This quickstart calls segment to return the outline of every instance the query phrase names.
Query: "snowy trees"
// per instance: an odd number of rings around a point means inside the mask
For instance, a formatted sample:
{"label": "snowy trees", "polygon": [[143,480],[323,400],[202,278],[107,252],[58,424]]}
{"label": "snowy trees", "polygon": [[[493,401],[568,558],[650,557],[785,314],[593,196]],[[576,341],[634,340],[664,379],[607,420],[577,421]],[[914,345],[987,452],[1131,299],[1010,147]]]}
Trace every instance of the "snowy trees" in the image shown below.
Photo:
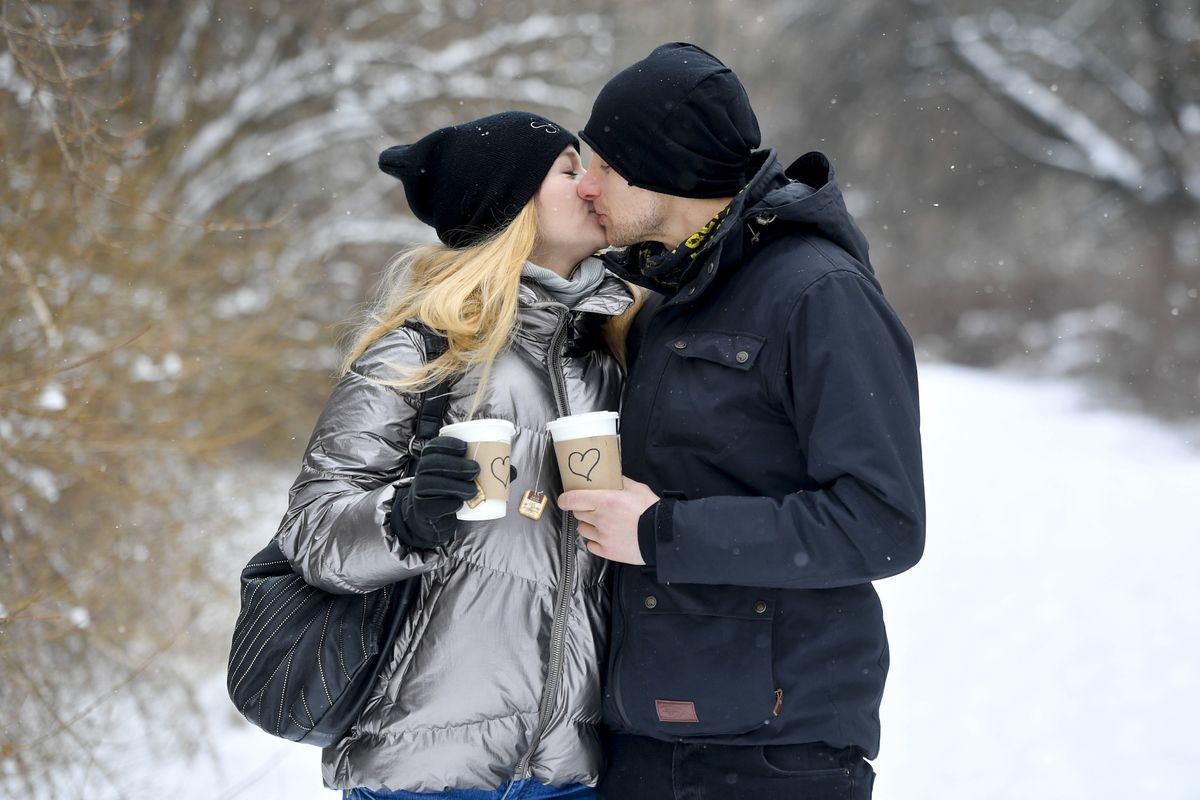
{"label": "snowy trees", "polygon": [[1172,416],[1195,415],[1200,407],[1200,15],[1185,0],[1075,0],[1053,4],[1035,0],[911,0],[901,3],[807,0],[724,10],[735,18],[700,41],[715,41],[748,84],[764,123],[764,141],[778,146],[785,160],[814,147],[831,153],[850,206],[864,227],[885,286],[927,356],[982,364],[1017,363],[1033,370],[1086,375],[1105,399],[1143,405]]}
{"label": "snowy trees", "polygon": [[106,737],[132,709],[164,748],[188,734],[169,720],[189,691],[188,665],[204,647],[209,671],[218,663],[210,632],[197,629],[203,608],[236,588],[236,572],[209,569],[232,524],[228,474],[255,467],[258,456],[296,453],[295,430],[306,430],[336,359],[326,328],[348,316],[388,254],[427,233],[403,214],[403,192],[373,166],[379,150],[441,124],[508,107],[525,107],[561,117],[588,107],[581,85],[609,70],[610,25],[586,3],[545,0],[499,4],[405,0],[242,4],[217,0],[164,3],[15,0],[0,7],[0,353],[0,793],[71,794],[72,765],[115,794],[122,781],[106,765],[117,739]]}
{"label": "snowy trees", "polygon": [[913,1],[765,0],[754,3],[611,0],[306,0],[149,2],[129,0],[10,0],[0,5],[0,722],[0,791],[24,789],[60,763],[104,765],[102,732],[117,702],[152,709],[181,700],[186,647],[201,608],[237,583],[234,575],[209,566],[229,524],[230,491],[213,476],[241,476],[262,457],[291,467],[337,361],[330,327],[347,317],[393,249],[429,233],[405,214],[402,190],[373,167],[379,150],[447,123],[518,105],[581,125],[600,81],[663,41],[687,38],[713,50],[744,77],[770,144],[785,161],[815,147],[831,153],[852,210],[862,222],[887,291],[927,354],[990,364],[1024,357],[1037,368],[1104,375],[1174,414],[1196,413],[1200,351],[1200,151],[1200,19],[1187,0]]}
{"label": "snowy trees", "polygon": [[[979,3],[940,3],[912,0],[921,20],[911,28],[910,58],[921,71],[936,78],[939,89],[977,120],[976,130],[1006,150],[1015,167],[1025,164],[1025,189],[1060,185],[1062,205],[1050,201],[1042,211],[1058,230],[1020,255],[1027,269],[1060,274],[1063,281],[1079,281],[1070,306],[1054,308],[1055,318],[1010,329],[1016,344],[1070,371],[1098,372],[1136,385],[1152,406],[1173,414],[1195,413],[1200,404],[1200,151],[1200,18],[1193,4],[1163,0],[1129,3],[1089,0],[1060,4],[1049,13],[1040,5],[1011,4],[1010,9],[983,9]],[[1084,270],[1071,267],[1083,249],[1090,264]]]}

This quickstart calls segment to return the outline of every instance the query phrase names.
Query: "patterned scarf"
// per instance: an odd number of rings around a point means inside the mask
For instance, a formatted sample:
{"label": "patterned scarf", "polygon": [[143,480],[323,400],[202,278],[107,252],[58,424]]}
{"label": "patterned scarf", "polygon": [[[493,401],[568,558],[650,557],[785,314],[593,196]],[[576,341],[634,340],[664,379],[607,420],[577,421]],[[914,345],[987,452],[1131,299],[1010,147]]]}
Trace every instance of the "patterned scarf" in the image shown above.
{"label": "patterned scarf", "polygon": [[656,242],[649,242],[641,245],[637,255],[640,274],[663,286],[675,289],[685,282],[698,258],[709,249],[710,245],[718,239],[717,232],[730,213],[733,202],[719,212],[707,223],[676,248],[670,249]]}

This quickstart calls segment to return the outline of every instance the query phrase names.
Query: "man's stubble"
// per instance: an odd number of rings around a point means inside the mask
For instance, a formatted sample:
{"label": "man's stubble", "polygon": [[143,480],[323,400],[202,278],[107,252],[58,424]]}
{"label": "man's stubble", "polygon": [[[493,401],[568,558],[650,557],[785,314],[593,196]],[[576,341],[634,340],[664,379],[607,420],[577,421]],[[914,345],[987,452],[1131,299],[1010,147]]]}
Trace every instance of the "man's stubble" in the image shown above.
{"label": "man's stubble", "polygon": [[622,247],[656,239],[663,229],[666,218],[666,205],[660,197],[651,196],[643,207],[634,212],[630,219],[616,219],[610,211],[607,222],[606,233],[609,245],[615,247]]}

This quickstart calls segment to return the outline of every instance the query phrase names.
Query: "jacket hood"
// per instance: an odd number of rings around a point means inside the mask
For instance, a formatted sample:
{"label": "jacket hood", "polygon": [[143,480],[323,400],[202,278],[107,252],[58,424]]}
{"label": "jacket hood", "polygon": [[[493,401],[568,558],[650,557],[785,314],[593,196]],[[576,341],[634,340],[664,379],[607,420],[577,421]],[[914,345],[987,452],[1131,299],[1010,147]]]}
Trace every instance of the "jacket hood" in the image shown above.
{"label": "jacket hood", "polygon": [[812,151],[795,160],[786,170],[781,170],[772,150],[768,155],[762,168],[749,188],[753,188],[757,180],[768,189],[755,201],[750,202],[742,216],[753,224],[753,218],[774,219],[769,224],[781,222],[801,226],[833,242],[857,260],[873,275],[873,268],[869,261],[867,240],[850,214],[835,180],[833,165],[823,153]]}

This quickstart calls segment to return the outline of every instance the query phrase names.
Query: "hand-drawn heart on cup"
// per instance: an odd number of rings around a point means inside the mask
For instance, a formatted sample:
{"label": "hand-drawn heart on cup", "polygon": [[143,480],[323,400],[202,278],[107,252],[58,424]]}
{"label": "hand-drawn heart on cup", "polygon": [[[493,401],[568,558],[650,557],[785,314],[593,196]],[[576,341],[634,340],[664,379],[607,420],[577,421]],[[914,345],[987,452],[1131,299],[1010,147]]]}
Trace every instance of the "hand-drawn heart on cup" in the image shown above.
{"label": "hand-drawn heart on cup", "polygon": [[568,470],[572,473],[590,482],[591,480],[590,476],[592,472],[598,464],[600,459],[600,452],[598,448],[591,448],[581,452],[571,452],[568,457]]}
{"label": "hand-drawn heart on cup", "polygon": [[511,461],[509,456],[493,458],[490,467],[491,474],[502,484],[507,488],[511,477]]}

